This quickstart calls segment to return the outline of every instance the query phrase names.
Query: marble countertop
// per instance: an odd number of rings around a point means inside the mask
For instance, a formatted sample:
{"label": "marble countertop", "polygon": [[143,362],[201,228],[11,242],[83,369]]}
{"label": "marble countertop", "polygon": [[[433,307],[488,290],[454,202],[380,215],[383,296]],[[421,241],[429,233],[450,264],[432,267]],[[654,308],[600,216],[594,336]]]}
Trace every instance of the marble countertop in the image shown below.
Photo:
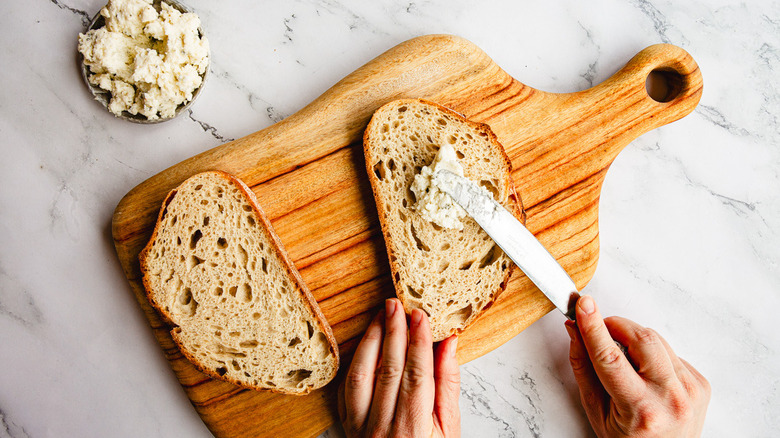
{"label": "marble countertop", "polygon": [[[657,330],[712,382],[713,391],[704,436],[776,436],[780,427],[780,332],[775,324],[780,295],[780,3],[770,0],[739,2],[702,0],[491,1],[383,1],[335,0],[275,2],[188,0],[188,4],[201,16],[213,56],[209,83],[191,111],[176,120],[148,127],[117,120],[92,100],[80,76],[76,52],[76,37],[103,4],[103,0],[10,0],[0,3],[0,55],[3,67],[0,91],[0,389],[0,437],[93,436],[210,436],[173,375],[120,270],[110,235],[110,217],[120,198],[138,183],[187,157],[266,127],[297,111],[347,74],[399,42],[427,33],[452,33],[473,41],[516,79],[535,88],[555,92],[579,91],[605,80],[642,48],[660,42],[673,43],[689,51],[704,73],[704,93],[698,108],[684,119],[648,133],[626,147],[611,168],[604,184],[600,207],[601,256],[597,272],[585,291],[596,298],[605,314],[625,316]],[[461,409],[463,436],[591,436],[568,363],[563,316],[552,312],[497,350],[462,367]],[[339,436],[337,428],[324,435]]]}

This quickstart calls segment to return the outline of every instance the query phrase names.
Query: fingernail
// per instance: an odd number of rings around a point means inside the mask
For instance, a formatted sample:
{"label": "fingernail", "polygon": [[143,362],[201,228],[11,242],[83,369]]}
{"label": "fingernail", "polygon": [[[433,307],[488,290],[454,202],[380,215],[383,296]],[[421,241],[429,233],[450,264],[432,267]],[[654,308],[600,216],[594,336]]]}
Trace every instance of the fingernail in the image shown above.
{"label": "fingernail", "polygon": [[386,318],[389,319],[392,317],[396,309],[396,305],[395,300],[391,299],[387,299],[385,303],[385,308]]}
{"label": "fingernail", "polygon": [[576,342],[576,334],[575,330],[576,330],[574,326],[567,323],[565,326],[568,334],[572,342]]}
{"label": "fingernail", "polygon": [[579,300],[578,304],[582,310],[586,314],[592,314],[595,310],[595,304],[592,298],[587,295],[583,295]]}
{"label": "fingernail", "polygon": [[452,357],[456,357],[457,353],[457,349],[458,339],[457,337],[454,337],[450,343],[448,352],[451,358]]}
{"label": "fingernail", "polygon": [[414,309],[412,312],[411,317],[411,323],[413,327],[417,327],[419,325],[422,318],[422,310],[418,309]]}

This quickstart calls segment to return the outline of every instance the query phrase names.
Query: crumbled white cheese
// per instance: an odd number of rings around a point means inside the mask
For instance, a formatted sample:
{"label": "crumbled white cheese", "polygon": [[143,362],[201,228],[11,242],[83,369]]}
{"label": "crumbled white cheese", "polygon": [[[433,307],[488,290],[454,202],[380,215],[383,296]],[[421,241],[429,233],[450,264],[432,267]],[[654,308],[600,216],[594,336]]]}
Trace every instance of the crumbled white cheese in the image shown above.
{"label": "crumbled white cheese", "polygon": [[110,0],[100,13],[105,19],[105,27],[91,30],[79,36],[79,49],[91,73],[88,79],[93,84],[111,93],[109,110],[119,116],[124,110],[132,114],[141,114],[150,119],[173,117],[178,106],[191,100],[194,92],[201,86],[204,74],[208,65],[209,49],[208,41],[199,35],[200,18],[194,13],[182,13],[163,1],[159,13],[154,7],[151,0]]}
{"label": "crumbled white cheese", "polygon": [[158,20],[158,11],[154,8],[152,0],[109,0],[108,4],[100,11],[105,20],[105,27],[111,32],[120,33],[132,37],[138,37],[143,35],[145,26],[149,23]]}
{"label": "crumbled white cheese", "polygon": [[425,219],[445,228],[459,230],[463,229],[462,218],[466,216],[466,212],[448,195],[440,190],[432,181],[437,170],[446,169],[460,176],[464,176],[464,170],[458,159],[454,148],[448,144],[444,144],[440,148],[438,153],[430,167],[426,166],[422,168],[420,173],[415,176],[411,189],[417,200],[415,208]]}

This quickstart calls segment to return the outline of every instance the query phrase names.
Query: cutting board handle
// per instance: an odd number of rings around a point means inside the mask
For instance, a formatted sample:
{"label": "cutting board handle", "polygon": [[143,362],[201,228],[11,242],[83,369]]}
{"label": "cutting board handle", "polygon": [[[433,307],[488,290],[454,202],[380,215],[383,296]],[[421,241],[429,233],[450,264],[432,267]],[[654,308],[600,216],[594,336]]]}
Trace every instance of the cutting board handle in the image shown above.
{"label": "cutting board handle", "polygon": [[[631,133],[634,138],[646,132],[677,120],[691,113],[697,105],[701,97],[703,89],[703,79],[697,63],[684,49],[670,44],[657,44],[648,47],[639,52],[621,69],[606,81],[584,92],[588,95],[586,100],[601,101],[608,106],[612,100],[630,104],[623,113],[630,116],[636,123],[626,120],[627,124],[623,128]],[[610,154],[613,160],[624,145],[615,142],[616,149]],[[634,128],[640,128],[638,133]]]}
{"label": "cutting board handle", "polygon": [[619,71],[609,79],[598,86],[594,87],[594,91],[601,88],[613,89],[618,88],[634,87],[637,94],[646,93],[649,99],[644,99],[644,104],[655,113],[672,113],[684,115],[692,111],[697,104],[702,91],[702,76],[697,64],[689,54],[681,48],[670,44],[656,44],[648,47],[638,53]]}
{"label": "cutting board handle", "polygon": [[594,195],[598,196],[606,171],[623,148],[644,133],[682,118],[694,110],[702,95],[702,75],[695,61],[685,50],[670,44],[651,45],[637,53],[625,66],[605,81],[591,88],[577,92],[560,94],[540,92],[524,86],[518,96],[519,102],[513,104],[505,111],[485,121],[497,132],[513,162],[515,185],[526,209],[543,202],[554,203],[575,188],[583,185],[595,188]]}

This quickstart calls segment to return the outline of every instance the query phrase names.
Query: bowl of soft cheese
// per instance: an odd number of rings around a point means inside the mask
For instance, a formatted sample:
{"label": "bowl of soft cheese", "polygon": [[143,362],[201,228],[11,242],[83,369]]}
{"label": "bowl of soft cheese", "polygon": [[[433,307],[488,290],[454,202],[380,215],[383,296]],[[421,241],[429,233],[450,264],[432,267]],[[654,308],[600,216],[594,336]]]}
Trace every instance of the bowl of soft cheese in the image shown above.
{"label": "bowl of soft cheese", "polygon": [[199,17],[178,2],[171,0],[109,0],[92,21],[87,32],[79,34],[78,49],[82,58],[82,76],[96,100],[117,117],[137,123],[157,123],[172,119],[188,108],[200,93],[204,85],[208,71],[210,56],[208,41],[203,34]]}

